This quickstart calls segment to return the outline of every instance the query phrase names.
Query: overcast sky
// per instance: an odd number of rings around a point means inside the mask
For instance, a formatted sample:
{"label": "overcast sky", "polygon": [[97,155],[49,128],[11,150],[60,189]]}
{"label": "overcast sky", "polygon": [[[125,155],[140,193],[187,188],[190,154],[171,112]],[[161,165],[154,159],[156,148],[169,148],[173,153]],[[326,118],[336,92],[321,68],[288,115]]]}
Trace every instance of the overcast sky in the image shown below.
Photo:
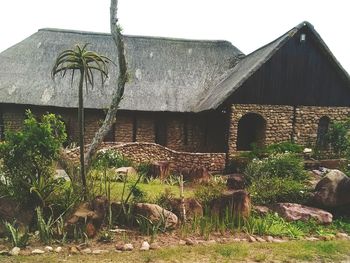
{"label": "overcast sky", "polygon": [[[213,1],[201,0],[119,0],[119,19],[125,34],[162,36],[197,39],[220,39],[227,40],[247,54],[275,39],[296,25],[305,20],[311,22],[337,58],[348,72],[350,72],[350,4],[348,0],[294,0],[290,1],[276,0],[217,0]],[[109,10],[110,0],[0,0],[0,52],[22,40],[35,32],[40,28],[48,27],[102,32],[109,32]]]}

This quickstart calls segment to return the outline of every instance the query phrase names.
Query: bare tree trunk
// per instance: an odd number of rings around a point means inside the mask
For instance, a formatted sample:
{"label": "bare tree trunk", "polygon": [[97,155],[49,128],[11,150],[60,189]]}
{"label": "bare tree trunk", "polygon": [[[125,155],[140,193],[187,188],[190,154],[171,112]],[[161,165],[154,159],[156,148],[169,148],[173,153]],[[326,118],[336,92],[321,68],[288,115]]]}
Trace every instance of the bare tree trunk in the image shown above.
{"label": "bare tree trunk", "polygon": [[119,73],[117,87],[113,94],[112,101],[104,121],[102,125],[98,131],[95,135],[89,148],[85,156],[85,166],[87,171],[89,170],[91,163],[92,159],[101,143],[102,143],[104,138],[108,133],[114,123],[116,119],[116,115],[118,108],[119,104],[123,97],[125,85],[128,79],[127,70],[127,66],[124,51],[124,43],[122,39],[121,30],[119,26],[118,27],[117,10],[118,0],[111,0],[110,13],[110,22],[111,32],[112,36],[117,48],[118,57]]}
{"label": "bare tree trunk", "polygon": [[83,196],[84,200],[87,200],[87,189],[85,172],[84,157],[84,115],[83,94],[83,88],[84,74],[84,70],[81,70],[80,74],[79,91],[79,102],[78,115],[79,135],[80,156],[80,176],[82,181],[83,189]]}

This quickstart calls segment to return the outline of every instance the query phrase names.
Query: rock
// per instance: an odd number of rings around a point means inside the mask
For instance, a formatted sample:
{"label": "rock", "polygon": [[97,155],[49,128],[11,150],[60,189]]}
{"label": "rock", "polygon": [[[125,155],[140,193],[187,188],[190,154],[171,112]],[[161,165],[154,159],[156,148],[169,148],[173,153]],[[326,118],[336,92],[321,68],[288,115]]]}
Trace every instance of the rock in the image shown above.
{"label": "rock", "polygon": [[129,175],[133,175],[137,174],[137,171],[132,167],[121,167],[114,170],[116,175],[124,175],[128,176]]}
{"label": "rock", "polygon": [[272,211],[276,212],[282,217],[288,221],[295,221],[300,220],[305,222],[311,219],[313,219],[322,224],[328,224],[332,222],[333,217],[330,213],[320,209],[292,203],[278,203],[276,204],[275,204],[270,207]]}
{"label": "rock", "polygon": [[[0,217],[1,221],[13,222],[16,221],[16,225],[22,230],[24,231],[31,223],[33,219],[33,215],[35,214],[35,208],[31,207],[27,205],[24,205],[13,200],[5,197],[0,197]],[[1,237],[5,236],[6,232],[6,230],[4,226],[4,224],[0,224],[0,235]]]}
{"label": "rock", "polygon": [[256,240],[259,242],[263,242],[261,243],[266,242],[266,240],[260,237],[256,237]]}
{"label": "rock", "polygon": [[274,238],[271,236],[267,236],[266,239],[267,242],[273,242]]}
{"label": "rock", "polygon": [[192,246],[197,244],[196,240],[189,238],[187,238],[185,239],[186,245]]}
{"label": "rock", "polygon": [[[185,198],[184,202],[186,213],[186,219],[188,219],[199,218],[203,216],[203,208],[201,204],[194,198]],[[182,208],[181,199],[179,198],[173,198],[175,199],[170,199],[169,202],[170,209],[174,214],[180,218],[182,215]]]}
{"label": "rock", "polygon": [[150,249],[152,250],[156,250],[160,248],[160,246],[157,242],[153,242],[152,244],[151,242]]}
{"label": "rock", "polygon": [[47,252],[52,252],[53,251],[53,247],[49,246],[47,246],[43,249]]}
{"label": "rock", "polygon": [[278,239],[273,239],[272,242],[275,243],[282,243],[286,242],[286,240]]}
{"label": "rock", "polygon": [[132,244],[131,243],[127,243],[126,245],[125,243],[122,249],[122,251],[132,251],[134,248]]}
{"label": "rock", "polygon": [[1,249],[3,250],[0,250],[0,255],[2,256],[6,256],[11,255],[9,250],[5,249]]}
{"label": "rock", "polygon": [[313,197],[313,202],[322,207],[331,208],[337,207],[350,204],[350,178],[345,175],[345,174],[338,170],[331,170],[328,174],[319,181],[315,188],[315,193]]}
{"label": "rock", "polygon": [[60,247],[57,247],[54,251],[57,253],[63,252],[61,251],[63,250],[62,247],[58,246]]}
{"label": "rock", "polygon": [[314,237],[306,237],[305,240],[310,241],[318,241],[321,239]]}
{"label": "rock", "polygon": [[148,242],[147,241],[143,241],[140,248],[141,251],[148,251],[150,248],[150,246]]}
{"label": "rock", "polygon": [[170,173],[170,162],[166,161],[156,161],[158,162],[153,162],[150,167],[150,172],[149,176],[155,177],[160,179],[162,181],[169,177]]}
{"label": "rock", "polygon": [[39,249],[35,249],[30,253],[33,254],[43,254],[46,252],[43,250]]}
{"label": "rock", "polygon": [[181,245],[186,245],[186,241],[184,240],[180,240],[178,244]]}
{"label": "rock", "polygon": [[213,240],[209,240],[205,243],[208,244],[216,244],[217,243],[216,240],[212,239]]}
{"label": "rock", "polygon": [[327,234],[329,235],[325,235],[319,236],[319,239],[325,241],[330,241],[335,239],[335,235],[331,234]]}
{"label": "rock", "polygon": [[75,246],[71,246],[69,249],[69,253],[72,254],[79,254],[80,252],[79,248]]}
{"label": "rock", "polygon": [[141,215],[147,218],[156,224],[161,220],[164,220],[165,229],[175,229],[178,224],[178,217],[173,213],[159,206],[159,205],[147,203],[138,203],[134,205],[134,213],[137,214]]}
{"label": "rock", "polygon": [[253,206],[253,210],[259,215],[262,216],[266,215],[272,211],[266,206],[262,206],[256,205],[257,206]]}
{"label": "rock", "polygon": [[349,238],[348,234],[344,233],[338,233],[337,232],[336,237],[343,240],[348,240]]}
{"label": "rock", "polygon": [[69,218],[65,226],[66,226],[67,233],[69,237],[74,237],[74,229],[86,229],[87,236],[92,239],[96,234],[102,223],[105,218],[108,206],[108,202],[105,196],[98,196],[90,203],[85,203],[81,204]]}
{"label": "rock", "polygon": [[8,253],[9,255],[14,256],[18,256],[21,250],[19,247],[13,247]]}
{"label": "rock", "polygon": [[95,255],[107,253],[110,251],[106,250],[96,249],[97,250],[93,250],[92,253],[93,254]]}
{"label": "rock", "polygon": [[238,174],[233,174],[227,175],[227,180],[226,185],[228,189],[232,190],[236,190],[245,189],[246,185],[246,181],[243,174],[240,174],[236,173]]}
{"label": "rock", "polygon": [[124,245],[125,244],[116,244],[115,246],[116,250],[121,251],[123,251]]}
{"label": "rock", "polygon": [[210,176],[211,176],[207,168],[203,167],[194,167],[196,168],[188,169],[182,169],[181,172],[183,174],[185,182],[204,183],[209,182]]}
{"label": "rock", "polygon": [[245,218],[249,217],[251,209],[251,200],[250,196],[248,192],[244,190],[237,190],[233,191],[228,191],[224,193],[219,197],[211,201],[210,206],[212,215],[224,216],[227,209],[231,212],[236,216],[241,216]]}
{"label": "rock", "polygon": [[248,237],[248,241],[251,242],[256,242],[257,241],[255,237],[249,235]]}
{"label": "rock", "polygon": [[91,254],[92,252],[93,251],[89,248],[86,248],[80,251],[83,253],[86,254]]}

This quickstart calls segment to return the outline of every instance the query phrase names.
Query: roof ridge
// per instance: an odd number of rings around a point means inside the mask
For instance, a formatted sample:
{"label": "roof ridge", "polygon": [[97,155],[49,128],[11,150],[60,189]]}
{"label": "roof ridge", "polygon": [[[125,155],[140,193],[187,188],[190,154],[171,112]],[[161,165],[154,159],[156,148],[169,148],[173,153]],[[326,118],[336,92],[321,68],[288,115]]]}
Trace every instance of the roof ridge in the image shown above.
{"label": "roof ridge", "polygon": [[[226,40],[222,40],[196,39],[190,39],[180,38],[170,37],[154,36],[134,35],[126,35],[122,35],[128,38],[141,38],[145,39],[164,40],[168,41],[185,42],[192,42],[213,43],[223,43],[228,44],[236,48],[230,41]],[[52,28],[42,28],[38,30],[38,32],[43,31],[55,32],[68,33],[74,34],[89,35],[111,36],[111,34],[110,33],[100,32],[87,31],[79,30],[68,29]]]}

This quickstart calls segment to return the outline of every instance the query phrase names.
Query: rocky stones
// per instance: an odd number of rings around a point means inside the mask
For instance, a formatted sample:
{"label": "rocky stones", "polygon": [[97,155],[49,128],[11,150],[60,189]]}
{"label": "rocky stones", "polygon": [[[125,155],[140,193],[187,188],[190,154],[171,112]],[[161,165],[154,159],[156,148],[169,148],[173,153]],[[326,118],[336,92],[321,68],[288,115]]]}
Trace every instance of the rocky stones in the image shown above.
{"label": "rocky stones", "polygon": [[[186,213],[186,218],[189,219],[193,219],[194,217],[198,218],[203,216],[203,208],[202,206],[196,199],[192,198],[185,198],[184,202]],[[171,211],[177,215],[175,216],[181,217],[182,213],[181,200],[180,198],[169,199],[169,203],[170,209]]]}
{"label": "rocky stones", "polygon": [[319,181],[315,188],[315,192],[313,200],[317,205],[328,208],[335,208],[341,206],[350,204],[350,178],[345,175],[345,174],[338,170],[331,170],[328,174]]}
{"label": "rocky stones", "polygon": [[[31,224],[33,218],[34,212],[34,208],[29,207],[21,204],[11,199],[4,197],[0,197],[0,217],[2,221],[4,221],[11,222],[16,221],[16,223],[20,228],[24,230],[26,228]],[[4,224],[0,224],[0,236],[4,236],[6,232],[5,227],[4,229]]]}
{"label": "rocky stones", "polygon": [[160,248],[160,246],[157,242],[153,242],[152,244],[151,242],[150,249],[152,250],[156,250]]}
{"label": "rocky stones", "polygon": [[256,242],[257,241],[255,237],[249,235],[248,237],[248,241],[251,242]]}
{"label": "rocky stones", "polygon": [[212,215],[213,214],[217,214],[215,215],[223,216],[226,210],[230,211],[234,215],[238,216],[238,215],[243,217],[245,218],[249,217],[251,209],[251,200],[250,196],[248,192],[244,190],[237,190],[235,191],[229,191],[224,193],[219,197],[213,200],[212,201],[210,205]]}
{"label": "rocky stones", "polygon": [[207,168],[203,167],[193,167],[195,168],[187,169],[182,169],[181,172],[183,174],[184,178],[185,181],[190,182],[199,183],[203,183],[208,182],[210,178],[210,174]]}
{"label": "rocky stones", "polygon": [[238,190],[245,189],[246,183],[245,179],[243,174],[237,174],[239,173],[235,174],[228,175],[226,185],[228,189],[233,190]]}
{"label": "rocky stones", "polygon": [[173,213],[159,206],[159,205],[147,203],[136,203],[134,207],[134,212],[147,218],[153,222],[153,223],[157,223],[163,220],[165,229],[175,229],[178,224],[178,217]]}
{"label": "rocky stones", "polygon": [[95,236],[103,221],[105,217],[107,211],[108,203],[107,198],[102,196],[98,196],[90,203],[84,203],[79,206],[67,221],[66,226],[68,236],[73,236],[74,229],[81,228],[86,228],[87,237],[91,238]]}
{"label": "rocky stones", "polygon": [[148,242],[147,241],[143,241],[140,248],[141,251],[148,251],[150,248],[150,246]]}
{"label": "rocky stones", "polygon": [[52,252],[53,251],[53,247],[49,246],[47,246],[43,249],[47,252]]}
{"label": "rocky stones", "polygon": [[132,244],[131,243],[127,243],[123,245],[125,246],[122,247],[122,251],[132,251],[134,248]]}
{"label": "rocky stones", "polygon": [[95,255],[104,254],[110,252],[108,250],[96,249],[97,250],[93,250],[91,253]]}
{"label": "rocky stones", "polygon": [[76,246],[71,246],[69,249],[69,253],[72,254],[79,254],[80,253],[80,249]]}
{"label": "rocky stones", "polygon": [[13,247],[8,253],[9,255],[14,256],[18,256],[21,250],[19,247]]}
{"label": "rocky stones", "polygon": [[93,251],[89,248],[86,248],[80,251],[83,253],[86,254],[91,254],[92,252]]}
{"label": "rocky stones", "polygon": [[121,167],[119,168],[118,168],[114,170],[116,175],[124,175],[128,176],[137,174],[137,171],[132,167]]}
{"label": "rocky stones", "polygon": [[192,246],[197,244],[197,241],[195,239],[187,238],[185,239],[186,245]]}
{"label": "rocky stones", "polygon": [[343,240],[349,240],[349,235],[345,233],[340,233],[340,232],[336,234],[336,237]]}
{"label": "rocky stones", "polygon": [[46,252],[43,250],[39,249],[35,249],[30,253],[33,254],[43,254]]}
{"label": "rocky stones", "polygon": [[54,252],[58,253],[62,252],[63,249],[61,249],[63,248],[59,246],[59,248],[58,246],[55,250],[54,248]]}
{"label": "rocky stones", "polygon": [[264,216],[271,212],[271,211],[267,206],[263,206],[255,205],[257,206],[253,206],[253,209],[258,215],[263,216]]}
{"label": "rocky stones", "polygon": [[333,217],[330,213],[320,209],[306,206],[298,204],[288,203],[279,203],[275,204],[270,207],[274,212],[276,212],[282,217],[288,221],[298,221],[296,220],[307,221],[313,219],[322,224],[328,224],[332,222]]}

